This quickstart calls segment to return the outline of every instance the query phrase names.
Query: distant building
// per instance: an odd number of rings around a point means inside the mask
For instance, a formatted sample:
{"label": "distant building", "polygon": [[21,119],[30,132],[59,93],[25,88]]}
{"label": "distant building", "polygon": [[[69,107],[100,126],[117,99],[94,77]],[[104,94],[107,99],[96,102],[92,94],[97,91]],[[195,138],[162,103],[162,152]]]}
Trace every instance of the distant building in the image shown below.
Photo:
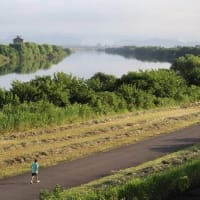
{"label": "distant building", "polygon": [[13,39],[13,43],[16,44],[22,44],[24,40],[19,36],[17,36],[17,37]]}

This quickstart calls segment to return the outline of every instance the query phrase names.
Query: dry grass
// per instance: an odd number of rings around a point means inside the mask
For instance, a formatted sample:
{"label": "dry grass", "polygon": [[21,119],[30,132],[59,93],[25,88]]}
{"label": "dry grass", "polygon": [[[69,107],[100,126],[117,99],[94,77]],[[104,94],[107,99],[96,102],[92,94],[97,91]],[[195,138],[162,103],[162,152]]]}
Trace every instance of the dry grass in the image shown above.
{"label": "dry grass", "polygon": [[76,123],[58,127],[52,127],[39,130],[32,130],[24,132],[6,133],[1,136],[0,145],[0,178],[22,173],[26,171],[30,170],[30,164],[35,157],[42,160],[40,162],[41,166],[47,166],[54,165],[61,161],[74,159],[88,155],[100,151],[106,151],[110,149],[124,145],[131,144],[144,139],[145,138],[169,132],[191,125],[200,121],[200,105],[192,105],[184,108],[180,107],[164,109],[148,111],[142,111],[135,113],[131,113],[98,119],[84,122]]}

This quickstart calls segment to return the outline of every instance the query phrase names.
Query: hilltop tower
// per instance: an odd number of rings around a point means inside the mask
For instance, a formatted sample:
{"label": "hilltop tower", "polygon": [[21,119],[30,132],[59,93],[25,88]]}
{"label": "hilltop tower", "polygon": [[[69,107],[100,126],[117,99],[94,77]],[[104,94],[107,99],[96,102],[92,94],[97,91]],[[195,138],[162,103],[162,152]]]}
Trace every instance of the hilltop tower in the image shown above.
{"label": "hilltop tower", "polygon": [[19,36],[17,36],[17,37],[13,39],[13,44],[21,44],[25,41]]}

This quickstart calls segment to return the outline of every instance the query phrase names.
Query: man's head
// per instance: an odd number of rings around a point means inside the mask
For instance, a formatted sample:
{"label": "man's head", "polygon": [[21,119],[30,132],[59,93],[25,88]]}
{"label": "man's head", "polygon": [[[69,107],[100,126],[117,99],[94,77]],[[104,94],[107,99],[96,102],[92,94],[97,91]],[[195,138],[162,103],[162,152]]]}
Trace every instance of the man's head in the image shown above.
{"label": "man's head", "polygon": [[35,159],[35,162],[37,162],[37,159]]}

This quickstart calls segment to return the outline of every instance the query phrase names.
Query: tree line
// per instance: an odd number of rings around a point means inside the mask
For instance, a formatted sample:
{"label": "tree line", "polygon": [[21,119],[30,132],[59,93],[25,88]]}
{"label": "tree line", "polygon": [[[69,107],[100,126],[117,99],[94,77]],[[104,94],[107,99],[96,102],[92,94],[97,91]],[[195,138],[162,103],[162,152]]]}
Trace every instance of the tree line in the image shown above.
{"label": "tree line", "polygon": [[[23,73],[27,73],[36,71],[38,69],[43,68],[47,68],[52,64],[58,63],[60,61],[66,56],[70,54],[71,53],[69,49],[64,49],[63,47],[55,45],[43,44],[41,45],[34,43],[27,42],[20,44],[0,45],[0,61],[1,68],[0,69],[0,74],[13,73],[11,72]],[[4,58],[4,60],[1,59],[2,58]]]}
{"label": "tree line", "polygon": [[153,46],[140,47],[132,46],[127,46],[116,48],[107,48],[104,50],[108,53],[114,54],[118,54],[128,58],[135,58],[140,60],[155,61],[169,62],[172,63],[179,57],[183,56],[187,54],[198,55],[200,55],[200,46],[196,45],[198,46],[191,47],[185,46],[187,47],[181,46],[176,47],[168,48]]}

